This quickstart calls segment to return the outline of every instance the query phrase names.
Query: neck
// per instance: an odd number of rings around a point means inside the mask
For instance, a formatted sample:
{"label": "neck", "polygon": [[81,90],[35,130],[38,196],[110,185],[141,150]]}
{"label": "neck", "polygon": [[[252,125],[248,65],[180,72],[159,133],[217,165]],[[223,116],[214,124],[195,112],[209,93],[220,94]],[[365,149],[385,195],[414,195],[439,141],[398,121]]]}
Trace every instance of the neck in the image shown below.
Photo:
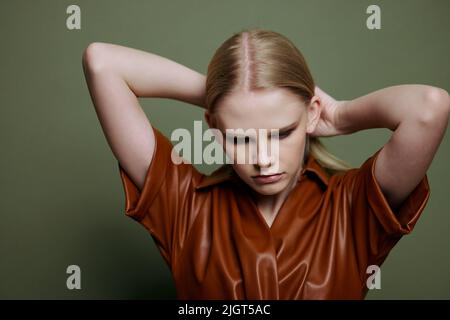
{"label": "neck", "polygon": [[297,184],[299,176],[302,171],[301,167],[289,184],[284,190],[277,194],[271,195],[262,195],[258,193],[253,192],[257,206],[264,217],[269,226],[271,226],[273,222],[281,207],[285,201],[292,190]]}

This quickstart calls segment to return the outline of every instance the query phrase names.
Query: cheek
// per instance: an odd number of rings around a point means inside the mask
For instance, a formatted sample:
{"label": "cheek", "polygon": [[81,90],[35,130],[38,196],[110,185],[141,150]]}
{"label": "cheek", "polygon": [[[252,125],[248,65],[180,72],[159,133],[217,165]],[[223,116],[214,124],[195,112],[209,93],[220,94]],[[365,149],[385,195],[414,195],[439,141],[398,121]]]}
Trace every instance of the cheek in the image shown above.
{"label": "cheek", "polygon": [[232,144],[225,144],[223,147],[224,150],[228,158],[234,163],[236,163],[236,162],[238,155],[242,153],[242,151],[240,151],[241,148]]}
{"label": "cheek", "polygon": [[305,140],[301,138],[297,138],[299,139],[292,139],[289,141],[281,141],[279,145],[280,158],[281,162],[297,164],[299,161],[303,156],[304,152]]}
{"label": "cheek", "polygon": [[223,146],[223,148],[230,160],[239,165],[248,164],[253,164],[256,160],[256,146],[252,144],[239,144],[235,145],[231,143],[228,145]]}

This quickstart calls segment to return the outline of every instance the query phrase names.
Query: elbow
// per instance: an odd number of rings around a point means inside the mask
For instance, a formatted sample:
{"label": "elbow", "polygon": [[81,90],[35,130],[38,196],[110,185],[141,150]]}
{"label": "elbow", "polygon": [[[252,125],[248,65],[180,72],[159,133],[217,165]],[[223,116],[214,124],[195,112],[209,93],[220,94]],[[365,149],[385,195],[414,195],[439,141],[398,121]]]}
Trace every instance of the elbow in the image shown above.
{"label": "elbow", "polygon": [[107,60],[106,61],[106,56],[105,43],[99,42],[93,42],[88,45],[85,49],[82,55],[82,65],[85,72],[93,73],[97,73],[105,69]]}
{"label": "elbow", "polygon": [[425,90],[424,100],[425,100],[423,111],[421,117],[422,123],[436,123],[436,121],[443,121],[447,122],[450,114],[450,97],[447,91],[443,89],[436,87],[428,86]]}

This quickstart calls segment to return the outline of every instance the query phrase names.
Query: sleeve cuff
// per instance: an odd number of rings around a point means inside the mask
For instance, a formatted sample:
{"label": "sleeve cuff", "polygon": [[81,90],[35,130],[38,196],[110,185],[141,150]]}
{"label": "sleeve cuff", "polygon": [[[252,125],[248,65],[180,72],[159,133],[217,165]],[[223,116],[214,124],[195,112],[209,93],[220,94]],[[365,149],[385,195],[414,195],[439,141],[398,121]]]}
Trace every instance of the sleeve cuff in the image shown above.
{"label": "sleeve cuff", "polygon": [[118,162],[120,175],[125,194],[125,212],[127,216],[129,216],[138,221],[142,220],[150,205],[160,189],[165,178],[168,161],[170,161],[171,144],[164,135],[155,128],[153,130],[155,137],[155,144],[154,153],[151,162],[147,171],[143,188],[141,192],[130,178],[126,172]]}
{"label": "sleeve cuff", "polygon": [[377,218],[388,234],[409,234],[413,229],[418,219],[422,213],[430,196],[430,189],[427,175],[420,181],[414,190],[410,193],[396,213],[393,212],[382,191],[380,186],[376,180],[374,172],[375,164],[381,149],[379,149],[370,161],[366,165],[370,166],[369,174],[365,177],[368,179],[367,184],[367,197],[370,206]]}

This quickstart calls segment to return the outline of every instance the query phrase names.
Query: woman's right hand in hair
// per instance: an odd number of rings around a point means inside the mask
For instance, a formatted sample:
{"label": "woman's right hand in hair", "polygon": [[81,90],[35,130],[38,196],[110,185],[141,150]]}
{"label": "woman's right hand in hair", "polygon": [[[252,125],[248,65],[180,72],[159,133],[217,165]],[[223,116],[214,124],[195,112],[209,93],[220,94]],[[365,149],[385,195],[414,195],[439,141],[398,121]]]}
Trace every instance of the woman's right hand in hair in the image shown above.
{"label": "woman's right hand in hair", "polygon": [[84,51],[82,59],[83,69],[91,98],[107,141],[115,157],[139,189],[143,188],[147,171],[152,159],[155,146],[155,137],[150,123],[138,101],[137,97],[153,97],[173,99],[204,107],[205,76],[180,64],[163,57],[148,52],[113,44],[97,42],[89,45]]}

